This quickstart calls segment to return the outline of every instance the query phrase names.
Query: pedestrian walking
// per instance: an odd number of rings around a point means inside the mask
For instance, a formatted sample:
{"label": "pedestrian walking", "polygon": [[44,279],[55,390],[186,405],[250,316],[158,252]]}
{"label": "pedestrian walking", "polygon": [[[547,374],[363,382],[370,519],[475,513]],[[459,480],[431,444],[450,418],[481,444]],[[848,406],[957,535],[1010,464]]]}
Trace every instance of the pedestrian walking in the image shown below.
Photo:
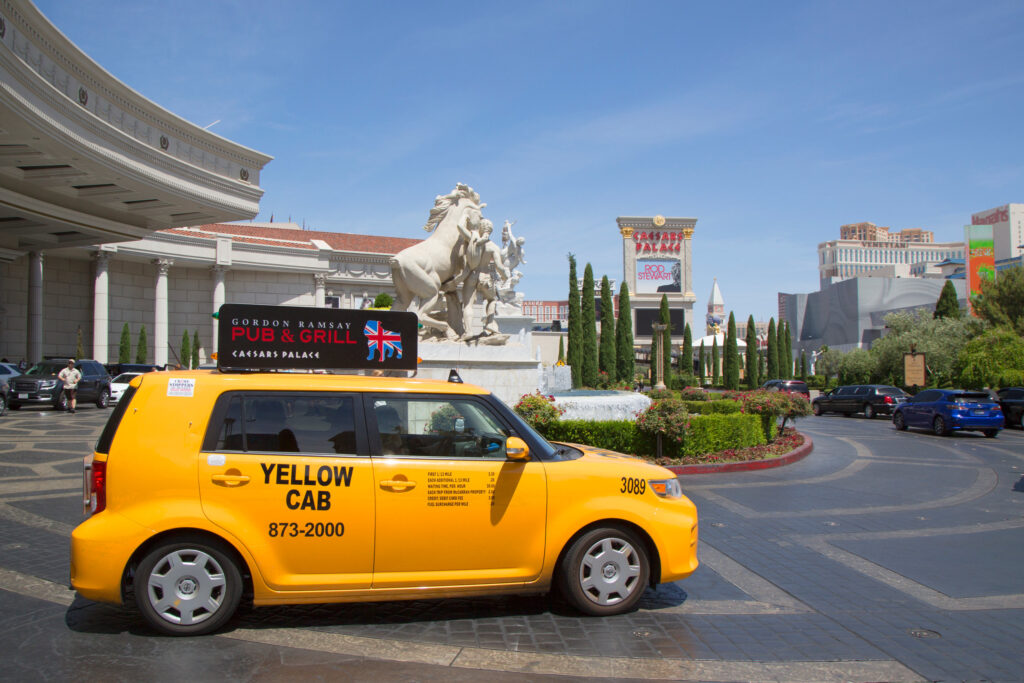
{"label": "pedestrian walking", "polygon": [[77,386],[81,379],[81,372],[75,366],[75,359],[68,359],[68,365],[59,373],[58,377],[63,383],[63,390],[67,399],[67,411],[71,413],[76,413],[76,402]]}

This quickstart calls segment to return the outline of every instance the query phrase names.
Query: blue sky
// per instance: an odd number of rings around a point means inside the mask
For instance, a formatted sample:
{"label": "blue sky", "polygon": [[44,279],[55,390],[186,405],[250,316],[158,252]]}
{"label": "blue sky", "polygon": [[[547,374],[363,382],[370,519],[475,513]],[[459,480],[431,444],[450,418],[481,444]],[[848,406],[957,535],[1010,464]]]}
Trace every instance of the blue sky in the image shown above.
{"label": "blue sky", "polygon": [[160,3],[114,0],[38,0],[37,5],[56,26],[113,75],[169,110],[221,135],[274,156],[260,179],[265,192],[258,220],[291,220],[322,230],[419,237],[434,197],[465,181],[479,191],[495,224],[515,218],[517,233],[527,238],[521,290],[529,299],[566,297],[568,252],[608,277],[622,278],[622,254],[615,218],[623,214],[697,217],[693,241],[695,310],[700,319],[716,276],[729,309],[740,318],[777,316],[777,293],[817,290],[816,245],[837,237],[840,224],[861,221],[934,230],[938,241],[959,240],[971,213],[1024,199],[1024,40],[1024,4],[1017,2],[601,2],[359,2],[172,0]]}

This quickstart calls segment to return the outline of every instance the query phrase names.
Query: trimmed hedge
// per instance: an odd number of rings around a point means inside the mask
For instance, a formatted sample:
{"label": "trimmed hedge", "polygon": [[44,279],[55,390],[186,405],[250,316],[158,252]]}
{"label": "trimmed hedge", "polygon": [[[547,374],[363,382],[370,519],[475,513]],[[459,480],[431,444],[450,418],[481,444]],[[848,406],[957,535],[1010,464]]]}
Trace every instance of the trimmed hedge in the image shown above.
{"label": "trimmed hedge", "polygon": [[640,454],[648,451],[654,454],[653,439],[639,432],[633,421],[598,421],[576,420],[556,420],[538,430],[548,440],[582,444],[628,454]]}
{"label": "trimmed hedge", "polygon": [[[689,427],[683,443],[678,445],[663,440],[663,455],[671,457],[717,452],[722,450],[743,448],[766,443],[760,416],[738,413],[696,415],[689,419]],[[630,454],[651,457],[656,456],[656,440],[654,436],[640,432],[632,421],[608,421],[556,420],[538,430],[549,440],[584,444],[594,447]]]}
{"label": "trimmed hedge", "polygon": [[705,401],[695,400],[687,400],[683,402],[686,408],[689,413],[705,415],[710,414],[729,414],[740,413],[742,409],[742,405],[737,401],[729,399],[724,399],[720,400],[709,400]]}
{"label": "trimmed hedge", "polygon": [[744,414],[714,414],[695,417],[691,420],[683,446],[683,455],[691,456],[731,449],[745,448],[766,443],[759,416]]}

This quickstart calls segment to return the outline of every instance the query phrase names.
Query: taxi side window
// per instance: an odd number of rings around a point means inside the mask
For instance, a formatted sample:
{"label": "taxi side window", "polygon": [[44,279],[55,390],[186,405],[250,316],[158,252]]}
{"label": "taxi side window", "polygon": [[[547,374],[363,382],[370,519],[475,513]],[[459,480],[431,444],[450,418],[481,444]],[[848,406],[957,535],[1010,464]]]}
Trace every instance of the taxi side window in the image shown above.
{"label": "taxi side window", "polygon": [[388,398],[375,398],[372,408],[378,434],[380,453],[384,455],[402,455],[447,458],[489,458],[506,459],[505,442],[510,433],[484,405],[475,401],[456,398]]}
{"label": "taxi side window", "polygon": [[268,394],[243,394],[232,396],[224,412],[215,447],[216,450],[318,454],[357,454],[353,397],[328,394]]}

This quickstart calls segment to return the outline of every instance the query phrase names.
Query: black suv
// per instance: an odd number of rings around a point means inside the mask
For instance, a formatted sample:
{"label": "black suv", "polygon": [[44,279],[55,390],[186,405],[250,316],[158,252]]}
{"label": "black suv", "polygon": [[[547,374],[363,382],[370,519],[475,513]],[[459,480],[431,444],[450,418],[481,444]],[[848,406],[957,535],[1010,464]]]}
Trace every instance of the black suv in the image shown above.
{"label": "black suv", "polygon": [[[43,404],[51,404],[56,410],[67,410],[68,400],[63,390],[63,383],[58,376],[61,370],[67,367],[67,361],[45,360],[30,367],[25,374],[17,377],[10,382],[11,386],[9,405],[12,410],[18,410],[22,405]],[[78,403],[94,401],[98,408],[105,408],[109,405],[110,391],[110,377],[102,364],[94,360],[78,360],[75,366],[81,373],[77,397]]]}
{"label": "black suv", "polygon": [[882,385],[848,385],[838,387],[815,398],[812,403],[812,410],[815,415],[831,412],[849,415],[863,412],[866,418],[871,419],[880,414],[890,415],[897,406],[910,398],[909,394],[894,386]]}
{"label": "black suv", "polygon": [[998,400],[1003,412],[1006,426],[1016,426],[1024,429],[1024,387],[1010,387],[1001,389],[997,392]]}
{"label": "black suv", "polygon": [[761,389],[772,391],[780,391],[799,394],[809,399],[810,398],[808,386],[803,380],[786,380],[776,379],[766,381],[761,387]]}

